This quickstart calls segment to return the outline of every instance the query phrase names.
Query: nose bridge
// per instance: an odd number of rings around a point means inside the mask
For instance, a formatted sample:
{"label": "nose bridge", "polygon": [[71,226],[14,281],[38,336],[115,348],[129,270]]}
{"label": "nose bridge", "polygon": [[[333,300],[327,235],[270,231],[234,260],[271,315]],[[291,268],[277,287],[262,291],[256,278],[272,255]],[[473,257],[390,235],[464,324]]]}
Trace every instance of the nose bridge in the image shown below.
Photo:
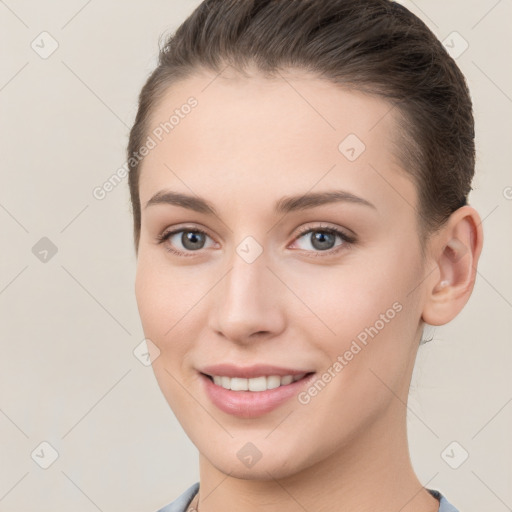
{"label": "nose bridge", "polygon": [[233,302],[243,305],[255,304],[265,298],[259,294],[266,288],[262,285],[268,280],[266,274],[270,272],[267,267],[267,258],[262,254],[253,260],[245,258],[251,254],[251,249],[242,243],[237,249],[233,255],[231,261],[231,269],[226,278],[226,286],[225,295],[226,303]]}
{"label": "nose bridge", "polygon": [[281,329],[283,323],[282,312],[275,301],[278,293],[276,279],[267,266],[270,261],[262,246],[249,236],[235,248],[229,263],[230,270],[225,276],[216,297],[218,301],[214,323],[217,330],[227,337],[237,341],[243,341],[249,338],[254,333],[275,333]]}

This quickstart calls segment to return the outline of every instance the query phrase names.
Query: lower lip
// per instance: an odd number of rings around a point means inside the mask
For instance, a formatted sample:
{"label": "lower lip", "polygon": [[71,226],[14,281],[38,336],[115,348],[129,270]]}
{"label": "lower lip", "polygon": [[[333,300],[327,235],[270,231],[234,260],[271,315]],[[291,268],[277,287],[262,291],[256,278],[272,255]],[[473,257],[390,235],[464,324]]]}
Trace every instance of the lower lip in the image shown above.
{"label": "lower lip", "polygon": [[290,384],[261,392],[239,391],[228,390],[215,384],[207,377],[203,373],[199,375],[204,384],[206,392],[212,402],[221,410],[226,413],[243,418],[254,418],[270,412],[278,407],[287,400],[297,395],[301,388],[311,381],[315,374],[313,373],[301,379]]}

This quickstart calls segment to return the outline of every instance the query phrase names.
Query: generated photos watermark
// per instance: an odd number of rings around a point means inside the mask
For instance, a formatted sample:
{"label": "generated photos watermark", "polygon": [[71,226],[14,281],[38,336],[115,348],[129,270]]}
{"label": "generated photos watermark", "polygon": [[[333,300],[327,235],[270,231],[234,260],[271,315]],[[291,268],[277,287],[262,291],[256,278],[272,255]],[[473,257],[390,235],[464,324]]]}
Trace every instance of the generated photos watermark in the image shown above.
{"label": "generated photos watermark", "polygon": [[92,192],[94,198],[101,201],[121,183],[129,174],[129,169],[134,167],[156,147],[164,138],[168,134],[179,125],[182,120],[198,105],[198,100],[192,96],[183,104],[173,112],[169,119],[161,123],[155,127],[140,148],[131,155],[124,164],[120,167],[105,181],[100,185],[95,187]]}
{"label": "generated photos watermark", "polygon": [[367,346],[368,342],[380,333],[390,321],[394,319],[397,314],[402,311],[403,307],[401,303],[397,301],[383,313],[381,313],[378,319],[370,326],[361,331],[352,341],[350,346],[342,355],[338,355],[334,363],[313,382],[308,389],[299,393],[297,397],[298,401],[303,405],[307,404],[325,388],[349,363],[358,354]]}

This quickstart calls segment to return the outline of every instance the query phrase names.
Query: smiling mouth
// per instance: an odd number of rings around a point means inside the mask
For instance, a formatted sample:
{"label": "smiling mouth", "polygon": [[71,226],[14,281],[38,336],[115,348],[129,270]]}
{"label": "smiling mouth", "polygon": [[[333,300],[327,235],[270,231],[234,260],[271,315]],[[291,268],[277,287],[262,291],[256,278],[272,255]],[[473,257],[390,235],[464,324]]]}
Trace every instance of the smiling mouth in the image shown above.
{"label": "smiling mouth", "polygon": [[213,382],[214,384],[227,390],[238,391],[261,392],[289,385],[313,374],[313,372],[291,375],[285,375],[281,376],[275,375],[261,376],[250,378],[232,377],[202,374]]}

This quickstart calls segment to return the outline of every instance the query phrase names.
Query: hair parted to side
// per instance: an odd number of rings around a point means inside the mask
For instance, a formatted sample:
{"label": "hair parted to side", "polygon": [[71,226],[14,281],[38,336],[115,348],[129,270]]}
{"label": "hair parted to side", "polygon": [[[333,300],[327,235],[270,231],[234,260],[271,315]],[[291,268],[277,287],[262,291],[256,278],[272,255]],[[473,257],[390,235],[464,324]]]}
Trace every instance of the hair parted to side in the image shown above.
{"label": "hair parted to side", "polygon": [[127,147],[130,192],[134,225],[134,245],[138,254],[141,224],[141,209],[139,193],[139,178],[142,161],[131,157],[143,144],[148,134],[150,116],[171,85],[204,70],[220,73],[228,64],[241,73],[253,66],[265,76],[276,77],[281,70],[302,70],[346,88],[376,95],[390,102],[398,120],[401,142],[395,148],[397,159],[416,185],[419,201],[418,213],[422,236],[437,230],[455,210],[467,203],[475,166],[474,125],[471,99],[463,74],[437,38],[421,20],[400,4],[386,0],[204,0],[167,40],[160,50],[158,66],[148,78],[140,93],[138,110]]}

